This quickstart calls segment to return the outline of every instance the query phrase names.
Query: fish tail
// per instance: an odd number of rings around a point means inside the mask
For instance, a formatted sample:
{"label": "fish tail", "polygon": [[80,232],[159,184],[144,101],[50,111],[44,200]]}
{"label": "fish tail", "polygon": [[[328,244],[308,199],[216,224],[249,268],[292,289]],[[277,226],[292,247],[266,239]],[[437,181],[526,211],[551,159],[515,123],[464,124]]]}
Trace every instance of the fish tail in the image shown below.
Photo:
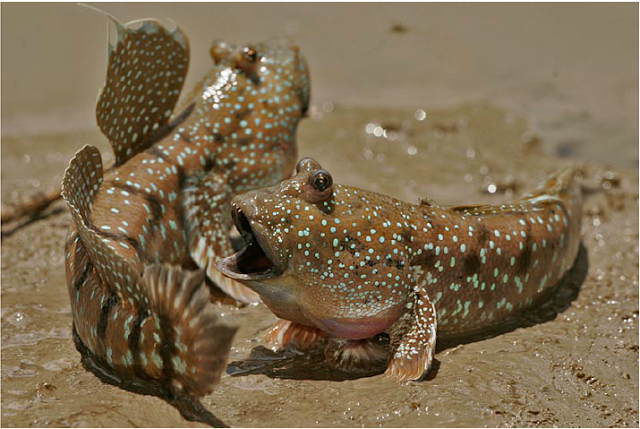
{"label": "fish tail", "polygon": [[73,158],[63,180],[63,196],[70,208],[74,222],[65,244],[67,281],[77,338],[98,364],[117,379],[148,382],[165,387],[165,391],[186,393],[198,397],[210,392],[224,370],[235,330],[218,322],[209,303],[209,296],[202,271],[187,271],[178,266],[154,264],[138,269],[117,253],[110,241],[96,232],[91,220],[93,203],[102,182],[101,158],[98,150],[87,145]]}
{"label": "fish tail", "polygon": [[537,206],[543,206],[547,204],[553,205],[559,203],[558,207],[562,207],[564,214],[563,222],[565,225],[568,236],[568,255],[576,255],[579,249],[581,225],[582,213],[582,198],[581,176],[578,170],[571,167],[567,167],[551,175],[543,182],[539,186],[536,190],[523,196],[521,200],[526,200],[526,202]]}
{"label": "fish tail", "polygon": [[574,168],[568,167],[548,176],[547,179],[540,184],[537,189],[522,196],[517,202],[526,202],[536,204],[552,203],[561,201],[573,214],[579,218],[581,212],[582,200],[582,193],[580,179],[580,173]]}
{"label": "fish tail", "polygon": [[540,185],[539,191],[542,195],[561,199],[567,209],[567,214],[570,219],[570,224],[578,231],[574,231],[579,235],[580,223],[582,212],[582,190],[579,170],[571,167],[567,167],[551,175]]}
{"label": "fish tail", "polygon": [[579,182],[579,174],[577,170],[571,167],[567,167],[549,176],[541,186],[541,187],[547,195],[554,195],[562,197],[565,196],[571,196],[573,197],[580,196],[581,190]]}

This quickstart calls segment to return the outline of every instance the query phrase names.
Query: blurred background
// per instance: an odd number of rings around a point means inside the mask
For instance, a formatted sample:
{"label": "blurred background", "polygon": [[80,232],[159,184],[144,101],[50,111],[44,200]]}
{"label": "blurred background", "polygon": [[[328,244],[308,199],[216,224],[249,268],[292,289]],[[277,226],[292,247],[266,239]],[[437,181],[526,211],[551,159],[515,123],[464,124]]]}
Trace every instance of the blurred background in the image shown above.
{"label": "blurred background", "polygon": [[[430,108],[484,99],[527,118],[533,131],[542,136],[548,150],[560,156],[602,161],[615,165],[638,168],[638,4],[263,4],[91,3],[125,21],[147,17],[172,18],[190,37],[192,57],[187,87],[201,77],[210,65],[208,49],[213,39],[224,38],[239,44],[285,35],[295,39],[310,62],[314,105],[329,102],[339,105]],[[2,5],[2,137],[95,129],[94,105],[98,89],[103,84],[106,67],[107,18],[77,4],[6,4]]]}

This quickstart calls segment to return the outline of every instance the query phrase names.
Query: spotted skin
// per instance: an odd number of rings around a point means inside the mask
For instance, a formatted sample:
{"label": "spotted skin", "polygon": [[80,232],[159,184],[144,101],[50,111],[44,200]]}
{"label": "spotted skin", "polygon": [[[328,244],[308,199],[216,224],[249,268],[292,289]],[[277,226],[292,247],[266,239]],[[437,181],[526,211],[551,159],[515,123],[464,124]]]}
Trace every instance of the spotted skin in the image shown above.
{"label": "spotted skin", "polygon": [[[237,68],[235,56],[240,54],[231,52],[215,66],[210,76],[201,83],[201,96],[196,100],[193,112],[169,136],[133,157],[121,166],[106,173],[103,186],[105,190],[97,195],[91,219],[99,231],[119,237],[119,253],[139,269],[148,261],[180,263],[189,256],[215,281],[219,281],[213,261],[232,252],[228,233],[230,222],[219,223],[215,220],[228,218],[228,203],[234,194],[275,183],[287,177],[295,164],[296,152],[294,137],[298,121],[306,109],[308,90],[306,68],[296,50],[259,44],[256,49],[264,53],[258,72],[262,74],[259,86]],[[258,297],[239,285],[230,284],[229,280],[220,284],[225,291],[241,290],[233,297],[243,301],[254,302]],[[210,185],[215,181],[218,185],[215,190]],[[198,211],[198,205],[207,207]],[[187,198],[195,193],[197,198]]]}
{"label": "spotted skin", "polygon": [[[96,117],[99,128],[112,144],[117,164],[123,163],[134,153],[149,146],[158,132],[166,129],[175,104],[178,98],[187,73],[189,56],[189,42],[185,34],[178,27],[173,31],[166,30],[158,21],[149,19],[142,21],[142,25],[137,29],[126,26],[113,19],[117,34],[116,47],[110,47],[110,54],[106,82],[100,93],[96,109]],[[134,64],[141,65],[134,69]]]}
{"label": "spotted skin", "polygon": [[[297,48],[269,42],[242,49],[219,41],[212,48],[213,68],[192,93],[184,110],[172,117],[188,64],[188,40],[180,29],[169,31],[155,20],[142,20],[137,27],[115,21],[118,39],[110,49],[107,79],[97,104],[98,124],[113,146],[116,159],[115,167],[104,171],[99,150],[88,145],[76,154],[64,175],[62,195],[70,207],[74,223],[65,245],[67,278],[75,331],[84,348],[101,364],[120,376],[154,382],[170,389],[198,396],[209,393],[224,369],[235,329],[219,324],[208,307],[209,293],[204,281],[204,273],[230,295],[244,302],[255,301],[259,296],[240,284],[220,276],[213,261],[232,252],[229,236],[231,198],[239,192],[274,184],[290,175],[296,160],[295,133],[299,119],[304,116],[310,98],[307,66]],[[189,271],[194,262],[201,270]]]}
{"label": "spotted skin", "polygon": [[337,184],[321,192],[314,188],[313,179],[321,168],[314,160],[300,161],[297,176],[273,187],[250,192],[235,198],[231,205],[246,219],[257,242],[275,266],[270,275],[257,275],[238,268],[242,255],[236,254],[217,263],[223,273],[251,287],[278,317],[294,322],[295,329],[320,329],[329,337],[361,341],[386,331],[392,342],[387,374],[400,380],[419,380],[427,374],[432,362],[436,338],[465,334],[500,326],[538,303],[572,265],[577,255],[580,237],[581,196],[572,171],[566,170],[549,179],[535,191],[510,204],[494,206],[443,207],[427,202],[416,205],[364,190]]}

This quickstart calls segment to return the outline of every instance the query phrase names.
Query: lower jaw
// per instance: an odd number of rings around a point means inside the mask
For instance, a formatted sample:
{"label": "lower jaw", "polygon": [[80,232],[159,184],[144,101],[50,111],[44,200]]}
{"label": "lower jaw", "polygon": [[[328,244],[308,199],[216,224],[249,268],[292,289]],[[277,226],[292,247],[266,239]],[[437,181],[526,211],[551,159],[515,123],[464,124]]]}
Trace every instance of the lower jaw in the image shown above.
{"label": "lower jaw", "polygon": [[318,327],[305,313],[304,307],[300,306],[295,296],[290,293],[291,289],[287,287],[287,276],[279,278],[277,286],[267,283],[248,283],[246,284],[259,294],[263,302],[275,316],[281,319],[287,320],[310,327]]}
{"label": "lower jaw", "polygon": [[253,271],[239,268],[239,259],[246,250],[246,249],[241,250],[235,254],[220,260],[216,263],[217,269],[225,275],[225,276],[237,281],[244,282],[257,282],[274,278],[279,276],[276,268],[273,265],[260,271],[260,270]]}

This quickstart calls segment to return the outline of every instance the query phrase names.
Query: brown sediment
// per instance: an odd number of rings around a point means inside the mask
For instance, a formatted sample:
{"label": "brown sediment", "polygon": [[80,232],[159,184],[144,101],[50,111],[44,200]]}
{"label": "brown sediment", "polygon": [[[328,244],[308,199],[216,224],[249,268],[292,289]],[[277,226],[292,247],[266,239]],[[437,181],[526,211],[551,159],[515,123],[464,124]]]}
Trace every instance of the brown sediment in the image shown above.
{"label": "brown sediment", "polygon": [[[575,266],[568,283],[523,322],[489,338],[483,336],[441,345],[436,356],[439,366],[427,382],[399,385],[380,375],[365,377],[336,372],[324,366],[322,356],[303,355],[294,351],[272,352],[262,347],[262,338],[276,319],[264,306],[238,307],[218,302],[211,304],[225,321],[242,326],[233,345],[229,373],[212,393],[202,399],[203,407],[231,426],[607,426],[638,426],[638,171],[583,162],[585,195],[582,264]],[[538,183],[545,175],[573,162],[529,151],[517,142],[532,134],[524,120],[505,121],[508,112],[485,104],[472,104],[444,110],[431,110],[424,121],[417,121],[411,110],[337,108],[319,118],[300,124],[300,155],[315,157],[340,182],[388,194],[416,204],[422,198],[432,198],[440,204],[500,203],[509,199],[508,195],[481,191],[487,167],[496,184],[510,177],[525,190]],[[29,225],[2,240],[2,426],[197,426],[183,419],[175,408],[155,397],[138,395],[104,383],[83,367],[72,338],[70,310],[64,275],[63,241],[72,220],[67,212]],[[28,173],[43,189],[58,184],[68,160],[82,144],[101,141],[98,132],[81,135],[52,135],[26,139],[27,145],[3,145],[3,200],[18,200],[19,195],[30,193],[35,187],[25,179],[24,154],[31,155],[34,164],[41,153],[52,155],[42,168]],[[366,133],[367,123],[401,123],[407,120],[412,132],[390,138]],[[431,133],[434,124],[465,123],[454,133]]]}

